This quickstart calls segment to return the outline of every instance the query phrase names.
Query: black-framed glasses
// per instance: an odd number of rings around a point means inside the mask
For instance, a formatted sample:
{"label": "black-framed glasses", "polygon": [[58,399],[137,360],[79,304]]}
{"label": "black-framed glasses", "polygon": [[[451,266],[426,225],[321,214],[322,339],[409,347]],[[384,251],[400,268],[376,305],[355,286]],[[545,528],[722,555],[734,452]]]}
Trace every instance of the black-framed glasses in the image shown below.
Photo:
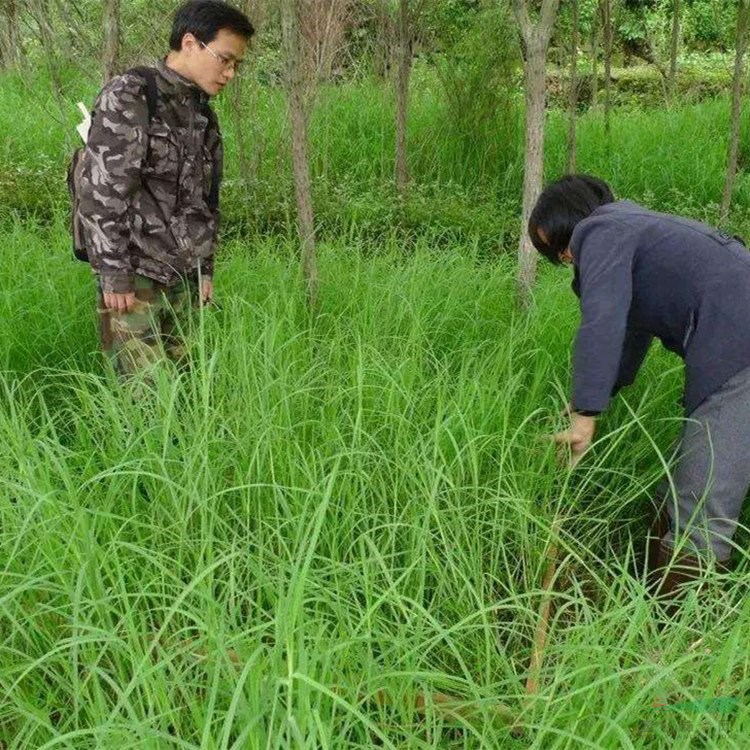
{"label": "black-framed glasses", "polygon": [[240,71],[240,67],[243,61],[228,57],[222,54],[217,52],[201,41],[200,45],[210,53],[221,65],[226,70],[231,69],[237,75]]}

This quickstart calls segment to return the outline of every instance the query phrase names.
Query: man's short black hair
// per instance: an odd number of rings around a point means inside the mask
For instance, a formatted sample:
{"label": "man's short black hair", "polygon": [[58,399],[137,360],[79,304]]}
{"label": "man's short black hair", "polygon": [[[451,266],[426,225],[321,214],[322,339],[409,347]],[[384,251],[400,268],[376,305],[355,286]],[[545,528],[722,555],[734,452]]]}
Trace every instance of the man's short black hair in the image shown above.
{"label": "man's short black hair", "polygon": [[178,52],[182,47],[182,40],[185,34],[191,33],[200,41],[207,44],[213,41],[220,30],[224,29],[244,37],[249,40],[254,34],[255,30],[248,18],[240,11],[227,3],[220,0],[190,0],[178,8],[175,14],[170,39],[170,48]]}
{"label": "man's short black hair", "polygon": [[[540,253],[553,263],[561,263],[559,256],[568,246],[575,226],[593,212],[599,206],[614,202],[614,196],[609,186],[601,179],[586,174],[566,175],[547,186],[540,196],[531,214],[528,226],[528,231],[533,244]],[[543,229],[547,242],[539,235],[539,229]]]}

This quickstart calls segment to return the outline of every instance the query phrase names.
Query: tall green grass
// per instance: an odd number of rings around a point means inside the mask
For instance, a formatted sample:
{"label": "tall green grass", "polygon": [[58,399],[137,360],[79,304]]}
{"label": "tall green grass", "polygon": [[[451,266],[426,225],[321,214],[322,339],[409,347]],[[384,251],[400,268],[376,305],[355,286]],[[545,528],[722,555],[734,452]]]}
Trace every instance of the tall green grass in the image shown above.
{"label": "tall green grass", "polygon": [[[306,310],[293,245],[274,239],[228,245],[216,276],[220,307],[193,321],[189,370],[163,369],[150,393],[113,385],[97,359],[93,292],[86,268],[69,261],[65,228],[16,222],[0,236],[3,327],[0,332],[0,744],[8,748],[417,748],[744,747],[750,719],[747,639],[750,617],[742,583],[748,560],[711,595],[690,594],[680,615],[658,632],[662,616],[627,569],[671,441],[679,429],[679,369],[676,361],[654,351],[637,386],[602,420],[600,441],[580,472],[558,469],[545,435],[561,425],[576,307],[565,272],[542,274],[534,314],[524,318],[513,310],[513,264],[485,261],[470,244],[440,251],[420,241],[409,255],[395,239],[374,254],[351,242],[324,243],[319,252],[322,283],[318,316]],[[539,696],[528,705],[522,697],[547,551],[557,515],[562,515],[561,562]],[[414,710],[419,693],[457,694],[475,709],[471,719],[444,716],[428,699],[425,713]],[[494,712],[499,701],[521,716],[525,737],[516,740]],[[737,699],[734,711],[715,714],[695,702],[722,696]]]}

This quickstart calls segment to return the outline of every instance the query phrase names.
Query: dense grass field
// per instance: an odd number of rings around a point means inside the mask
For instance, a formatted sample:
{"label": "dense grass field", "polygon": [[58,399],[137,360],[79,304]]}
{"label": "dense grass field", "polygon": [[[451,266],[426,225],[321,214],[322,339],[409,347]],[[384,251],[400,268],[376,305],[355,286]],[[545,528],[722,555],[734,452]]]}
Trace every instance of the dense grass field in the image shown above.
{"label": "dense grass field", "polygon": [[[292,246],[276,240],[228,245],[217,279],[221,309],[204,311],[191,333],[191,373],[165,369],[151,395],[112,386],[96,354],[96,323],[88,268],[70,260],[63,223],[47,227],[19,222],[3,229],[0,448],[0,744],[5,748],[476,748],[743,747],[750,729],[746,562],[711,595],[689,595],[682,613],[659,632],[663,617],[628,570],[669,445],[679,428],[680,363],[655,350],[639,382],[607,415],[595,451],[574,473],[558,467],[545,435],[561,424],[576,306],[565,271],[543,275],[534,313],[527,319],[514,311],[512,263],[482,261],[468,246],[440,252],[420,243],[410,254],[387,242],[375,256],[345,242],[321,247],[321,305],[314,320],[306,311]],[[523,696],[548,546],[558,541],[561,560],[539,694],[530,704]],[[436,691],[459,697],[468,705],[460,717],[432,705]],[[497,704],[519,716],[524,735],[513,737]]]}
{"label": "dense grass field", "polygon": [[[320,229],[320,306],[315,317],[306,308],[297,260],[282,98],[273,88],[250,88],[242,111],[252,178],[243,181],[238,168],[238,126],[227,98],[219,104],[227,144],[226,235],[216,279],[219,308],[206,309],[191,324],[189,369],[162,368],[151,391],[114,385],[99,355],[91,271],[70,256],[62,172],[76,116],[74,102],[94,95],[95,83],[66,73],[64,102],[54,97],[42,72],[3,77],[0,110],[0,680],[0,750],[348,748],[745,748],[750,734],[750,681],[747,528],[737,533],[737,572],[712,579],[703,595],[691,591],[679,616],[668,622],[631,571],[654,493],[681,425],[681,364],[655,347],[639,379],[601,420],[598,444],[574,472],[556,460],[548,435],[562,426],[577,308],[565,269],[541,269],[533,312],[521,315],[514,306],[514,258],[521,173],[519,119],[502,113],[473,130],[456,129],[431,78],[416,69],[409,138],[413,188],[403,203],[392,196],[392,95],[368,80],[321,90],[312,124],[314,189]],[[618,110],[607,139],[599,111],[582,115],[579,133],[580,168],[605,176],[622,196],[713,222],[722,184],[729,102],[719,99],[663,111]],[[536,698],[524,696],[549,549],[560,548],[548,637]],[[559,175],[565,162],[565,119],[550,113],[547,174]],[[750,183],[741,176],[729,229],[750,230]],[[460,699],[462,707],[440,705],[440,694]]]}

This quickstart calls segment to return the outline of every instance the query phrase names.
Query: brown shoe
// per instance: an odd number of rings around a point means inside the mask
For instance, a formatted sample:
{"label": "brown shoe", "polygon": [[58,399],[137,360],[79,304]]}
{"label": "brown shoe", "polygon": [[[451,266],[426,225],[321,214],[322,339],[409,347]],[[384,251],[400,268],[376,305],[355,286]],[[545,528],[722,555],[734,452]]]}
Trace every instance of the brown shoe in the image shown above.
{"label": "brown shoe", "polygon": [[[683,553],[676,556],[673,547],[664,541],[659,540],[656,550],[656,556],[655,565],[648,570],[648,588],[653,597],[662,604],[668,616],[673,616],[679,608],[682,597],[685,592],[685,584],[701,579],[702,575],[708,568],[708,561],[695,555]],[[717,572],[728,572],[731,568],[728,560],[722,561],[716,560],[715,565]]]}
{"label": "brown shoe", "polygon": [[642,579],[644,572],[648,578],[651,571],[657,568],[659,563],[659,547],[662,539],[668,532],[670,528],[666,503],[662,503],[660,510],[654,508],[643,547],[638,550],[631,569],[634,576]]}

